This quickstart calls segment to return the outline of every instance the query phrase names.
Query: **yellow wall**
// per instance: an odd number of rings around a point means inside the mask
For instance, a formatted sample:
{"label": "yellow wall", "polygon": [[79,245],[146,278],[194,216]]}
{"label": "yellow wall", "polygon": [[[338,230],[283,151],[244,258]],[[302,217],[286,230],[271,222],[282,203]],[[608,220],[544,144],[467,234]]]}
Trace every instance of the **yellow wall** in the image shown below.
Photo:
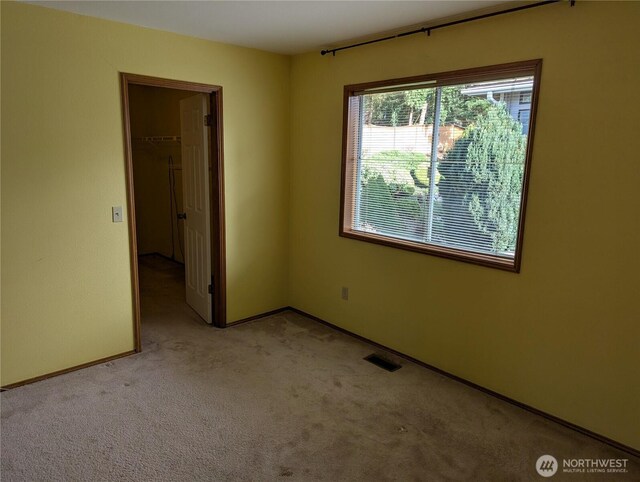
{"label": "yellow wall", "polygon": [[[184,240],[183,221],[177,219],[176,212],[182,212],[182,180],[181,147],[178,142],[151,142],[139,140],[146,137],[171,136],[181,136],[180,115],[180,100],[197,94],[193,92],[137,85],[129,85],[129,106],[131,127],[136,219],[136,240],[139,254],[159,253],[183,263]],[[174,179],[172,187],[169,171],[170,163]]]}
{"label": "yellow wall", "polygon": [[[606,3],[578,2],[575,8],[560,4],[436,31],[430,37],[415,36],[322,57],[316,52],[294,57],[292,72],[290,305],[503,394],[639,449],[640,429],[637,420],[640,403],[640,309],[639,138],[626,127],[636,126],[640,104],[640,47],[637,34],[640,3]],[[521,273],[516,274],[338,237],[343,85],[529,59],[544,58]],[[341,286],[350,287],[350,301],[340,300]]]}
{"label": "yellow wall", "polygon": [[111,223],[111,205],[126,205],[125,174],[119,71],[223,86],[227,245],[228,321],[232,321],[287,305],[288,219],[289,91],[290,61],[288,57],[11,2],[1,2],[2,124],[2,374],[2,386],[133,349],[132,308],[127,223]]}

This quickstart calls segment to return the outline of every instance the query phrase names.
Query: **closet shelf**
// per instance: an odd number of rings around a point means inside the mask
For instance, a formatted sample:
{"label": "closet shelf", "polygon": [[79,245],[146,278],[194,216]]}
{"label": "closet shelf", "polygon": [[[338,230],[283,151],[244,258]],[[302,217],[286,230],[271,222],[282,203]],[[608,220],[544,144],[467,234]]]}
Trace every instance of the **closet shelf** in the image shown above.
{"label": "closet shelf", "polygon": [[181,136],[147,136],[145,137],[137,137],[133,138],[133,141],[139,143],[147,143],[155,145],[172,145],[181,143]]}

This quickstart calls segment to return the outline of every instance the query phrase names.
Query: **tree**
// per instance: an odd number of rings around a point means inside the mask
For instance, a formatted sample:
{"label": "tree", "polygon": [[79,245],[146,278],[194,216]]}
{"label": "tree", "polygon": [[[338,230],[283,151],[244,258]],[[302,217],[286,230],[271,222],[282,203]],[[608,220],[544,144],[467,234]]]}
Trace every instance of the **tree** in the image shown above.
{"label": "tree", "polygon": [[[436,88],[427,88],[366,95],[364,107],[365,111],[365,123],[384,126],[413,125],[418,111],[420,112],[417,124],[433,123],[433,119],[435,111]],[[475,118],[486,111],[492,104],[484,98],[465,95],[461,93],[462,86],[450,86],[441,88],[440,125],[455,123],[466,128]]]}
{"label": "tree", "polygon": [[428,89],[417,89],[413,90],[404,91],[405,103],[409,107],[410,111],[408,125],[413,125],[414,115],[414,111],[420,110],[420,114],[418,122],[419,125],[423,125],[425,121],[428,104],[427,99],[429,91]]}
{"label": "tree", "polygon": [[[473,123],[477,117],[488,110],[492,105],[486,98],[465,95],[461,93],[463,86],[451,86],[447,87],[443,87],[441,93],[440,121],[440,125],[451,124],[456,124],[465,127]],[[427,98],[428,105],[435,105],[435,89],[430,89]]]}
{"label": "tree", "polygon": [[[510,116],[503,103],[491,106],[477,118],[439,164],[439,170],[442,175],[439,185],[441,200],[440,218],[437,227],[438,234],[449,245],[471,248],[480,246],[483,250],[495,252],[513,251],[515,248],[520,210],[520,200],[525,159],[526,139],[522,134],[522,125]],[[473,232],[472,236],[460,235],[458,229],[453,229],[454,225]]]}
{"label": "tree", "polygon": [[386,126],[408,125],[410,108],[405,101],[404,91],[387,93],[373,94],[364,96],[365,102],[364,108],[365,110],[365,123]]}

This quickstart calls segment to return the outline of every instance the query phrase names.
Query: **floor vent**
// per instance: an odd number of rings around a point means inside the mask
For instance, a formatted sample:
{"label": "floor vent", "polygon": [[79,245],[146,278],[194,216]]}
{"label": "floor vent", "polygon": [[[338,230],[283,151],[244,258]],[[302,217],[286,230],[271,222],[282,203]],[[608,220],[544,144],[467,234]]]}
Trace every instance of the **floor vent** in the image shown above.
{"label": "floor vent", "polygon": [[371,354],[364,358],[364,360],[368,361],[373,364],[390,372],[396,371],[401,368],[401,365],[397,364],[382,356],[375,354]]}

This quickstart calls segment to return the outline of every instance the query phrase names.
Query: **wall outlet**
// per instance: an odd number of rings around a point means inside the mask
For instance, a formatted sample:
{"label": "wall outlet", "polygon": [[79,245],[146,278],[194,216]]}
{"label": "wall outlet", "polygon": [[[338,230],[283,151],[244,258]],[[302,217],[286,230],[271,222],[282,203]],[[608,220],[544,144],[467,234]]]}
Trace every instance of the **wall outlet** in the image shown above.
{"label": "wall outlet", "polygon": [[119,223],[123,221],[123,215],[122,206],[113,206],[112,209],[112,222],[115,223]]}
{"label": "wall outlet", "polygon": [[344,300],[348,300],[349,296],[349,288],[347,287],[342,287],[341,292],[341,298]]}

